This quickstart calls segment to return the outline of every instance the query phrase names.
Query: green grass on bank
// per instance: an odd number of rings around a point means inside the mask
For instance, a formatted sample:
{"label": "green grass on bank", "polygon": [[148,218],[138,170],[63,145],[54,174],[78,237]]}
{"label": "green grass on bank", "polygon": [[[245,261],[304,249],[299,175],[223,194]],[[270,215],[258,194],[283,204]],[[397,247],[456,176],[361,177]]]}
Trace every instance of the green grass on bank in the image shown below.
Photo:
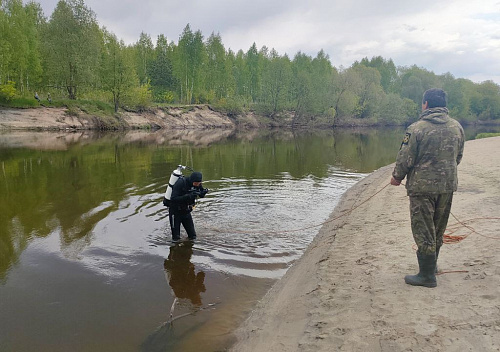
{"label": "green grass on bank", "polygon": [[11,108],[26,108],[49,107],[54,107],[58,108],[67,107],[69,115],[77,116],[80,111],[89,115],[104,116],[114,116],[114,108],[112,104],[97,100],[82,100],[58,99],[51,102],[44,100],[40,102],[33,98],[21,97],[17,97],[7,101],[5,100],[0,100],[0,106]]}
{"label": "green grass on bank", "polygon": [[475,139],[480,139],[484,138],[495,137],[500,136],[500,133],[481,133],[477,135],[476,135]]}
{"label": "green grass on bank", "polygon": [[40,103],[35,99],[23,97],[16,97],[18,98],[14,98],[7,101],[7,100],[0,99],[0,106],[4,107],[13,108],[34,108],[40,106]]}
{"label": "green grass on bank", "polygon": [[67,107],[69,115],[77,115],[81,111],[89,115],[104,116],[112,116],[115,114],[113,105],[108,103],[96,100],[71,100],[67,99],[53,102],[54,106]]}

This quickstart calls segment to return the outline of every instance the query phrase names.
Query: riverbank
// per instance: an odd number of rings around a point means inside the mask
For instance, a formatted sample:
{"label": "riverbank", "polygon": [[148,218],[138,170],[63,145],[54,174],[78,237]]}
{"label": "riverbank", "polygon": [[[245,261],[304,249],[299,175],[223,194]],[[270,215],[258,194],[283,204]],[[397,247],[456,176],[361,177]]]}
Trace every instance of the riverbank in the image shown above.
{"label": "riverbank", "polygon": [[[15,131],[23,130],[38,131],[48,131],[53,130],[62,131],[101,130],[132,130],[136,129],[147,130],[197,130],[220,129],[242,129],[277,128],[298,129],[343,127],[356,128],[388,126],[374,120],[353,118],[337,120],[332,127],[333,121],[322,118],[294,121],[293,113],[288,113],[276,118],[262,116],[250,111],[229,117],[226,113],[213,109],[210,105],[204,104],[198,105],[174,106],[150,108],[146,111],[136,112],[122,110],[115,115],[97,114],[88,113],[77,108],[53,107],[42,106],[37,108],[12,108],[0,107],[0,130]],[[500,121],[477,121],[472,125],[479,126],[500,126]]]}
{"label": "riverbank", "polygon": [[[206,104],[186,107],[158,108],[143,112],[128,112],[124,111],[114,116],[97,116],[80,111],[70,110],[66,108],[44,107],[24,109],[0,108],[0,129],[7,130],[87,130],[140,129],[197,129],[220,128],[234,128],[236,122],[222,113],[211,110]],[[249,118],[247,124],[257,124]]]}
{"label": "riverbank", "polygon": [[114,115],[100,114],[102,115],[90,114],[77,108],[53,107],[44,107],[22,109],[0,107],[0,130],[25,130],[46,131],[50,130],[65,131],[96,130],[132,130],[136,129],[147,130],[197,130],[220,129],[246,129],[284,127],[292,127],[293,119],[291,115],[276,119],[260,116],[252,111],[231,117],[223,112],[215,110],[209,105],[198,105],[174,106],[152,108],[142,112],[122,111]]}
{"label": "riverbank", "polygon": [[459,228],[453,235],[470,235],[456,244],[447,244],[442,248],[438,264],[442,273],[437,277],[438,286],[433,289],[405,285],[403,275],[416,273],[418,269],[410,227],[408,200],[404,187],[387,186],[394,165],[383,167],[359,182],[346,193],[334,212],[304,254],[272,288],[247,320],[237,331],[238,342],[232,347],[232,351],[430,351],[500,351],[500,220],[491,218],[500,215],[500,158],[494,156],[500,154],[500,136],[466,142],[463,161],[459,167],[459,190],[455,193],[452,214],[473,229],[473,233],[451,217],[448,230]]}

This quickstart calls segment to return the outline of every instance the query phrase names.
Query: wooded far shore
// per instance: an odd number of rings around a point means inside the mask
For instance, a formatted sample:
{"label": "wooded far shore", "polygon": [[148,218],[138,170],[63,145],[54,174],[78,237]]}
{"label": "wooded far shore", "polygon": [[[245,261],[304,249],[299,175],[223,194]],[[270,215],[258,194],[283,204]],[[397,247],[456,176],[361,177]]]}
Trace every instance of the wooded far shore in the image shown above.
{"label": "wooded far shore", "polygon": [[124,128],[128,115],[168,114],[182,105],[204,104],[236,121],[246,116],[264,116],[264,124],[304,126],[379,125],[408,125],[419,117],[423,92],[430,88],[442,88],[447,92],[450,115],[465,124],[487,121],[500,121],[500,85],[492,80],[477,82],[454,76],[450,73],[438,74],[416,65],[400,66],[383,56],[361,57],[348,67],[334,63],[323,49],[318,48],[315,57],[300,51],[294,54],[282,54],[265,45],[259,48],[254,42],[247,50],[240,49],[236,52],[225,46],[220,35],[212,32],[209,37],[187,24],[176,42],[162,34],[154,38],[142,32],[136,42],[129,45],[98,23],[96,13],[81,0],[59,0],[51,15],[45,14],[37,1],[6,0],[0,3],[0,105],[9,108],[23,108],[47,106],[69,109],[67,115],[76,117],[83,125],[86,114],[101,129]]}

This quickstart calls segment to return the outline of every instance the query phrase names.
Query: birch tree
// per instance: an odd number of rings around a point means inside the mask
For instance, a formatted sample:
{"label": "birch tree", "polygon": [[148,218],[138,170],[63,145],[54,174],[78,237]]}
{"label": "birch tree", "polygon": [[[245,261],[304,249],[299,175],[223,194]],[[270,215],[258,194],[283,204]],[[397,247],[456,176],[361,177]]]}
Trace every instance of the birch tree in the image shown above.
{"label": "birch tree", "polygon": [[39,31],[43,21],[43,15],[39,4],[31,2],[24,6],[21,0],[7,0],[1,4],[0,25],[1,34],[0,37],[0,81],[14,81],[18,89],[21,93],[28,92],[31,88],[39,83],[42,71],[40,54],[39,49]]}
{"label": "birch tree", "polygon": [[184,29],[175,52],[175,62],[176,64],[174,72],[180,83],[180,93],[181,101],[188,104],[195,102],[195,95],[199,95],[203,86],[202,75],[202,71],[206,61],[206,52],[201,31],[192,32],[189,23]]}
{"label": "birch tree", "polygon": [[64,87],[70,99],[76,99],[79,89],[95,85],[99,66],[99,57],[101,46],[101,34],[93,11],[86,7],[83,0],[60,0],[57,5],[48,23],[44,37],[44,48],[48,83],[56,87]]}
{"label": "birch tree", "polygon": [[226,52],[220,36],[221,35],[212,33],[208,39],[206,44],[207,58],[207,62],[205,72],[205,88],[209,95],[214,95],[215,98],[220,99],[227,96],[228,92],[228,84],[230,80],[229,72],[228,72],[226,64]]}
{"label": "birch tree", "polygon": [[132,51],[127,49],[123,41],[119,41],[115,35],[104,30],[103,35],[104,42],[103,49],[101,71],[101,79],[103,88],[107,91],[111,92],[113,97],[114,111],[117,112],[124,97],[131,89],[138,86],[139,84],[133,65]]}
{"label": "birch tree", "polygon": [[154,56],[154,47],[151,38],[147,33],[141,32],[138,42],[134,45],[135,53],[136,71],[141,85],[147,83],[150,78],[149,73],[151,70],[151,66]]}

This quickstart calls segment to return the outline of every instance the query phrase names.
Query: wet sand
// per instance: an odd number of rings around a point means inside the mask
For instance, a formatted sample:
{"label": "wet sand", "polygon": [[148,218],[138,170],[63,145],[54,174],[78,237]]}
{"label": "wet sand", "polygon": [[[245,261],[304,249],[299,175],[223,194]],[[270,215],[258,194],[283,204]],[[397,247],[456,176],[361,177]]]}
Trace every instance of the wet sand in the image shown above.
{"label": "wet sand", "polygon": [[232,347],[233,351],[500,351],[500,137],[467,141],[463,160],[459,167],[459,188],[454,197],[452,212],[448,226],[449,234],[468,237],[457,243],[444,245],[440,251],[438,285],[434,289],[406,285],[403,279],[406,274],[416,274],[418,268],[410,226],[409,203],[404,187],[388,186],[393,165],[383,167],[359,182],[346,193],[326,224],[304,254],[273,287],[261,301],[248,319],[237,331],[238,342]]}

